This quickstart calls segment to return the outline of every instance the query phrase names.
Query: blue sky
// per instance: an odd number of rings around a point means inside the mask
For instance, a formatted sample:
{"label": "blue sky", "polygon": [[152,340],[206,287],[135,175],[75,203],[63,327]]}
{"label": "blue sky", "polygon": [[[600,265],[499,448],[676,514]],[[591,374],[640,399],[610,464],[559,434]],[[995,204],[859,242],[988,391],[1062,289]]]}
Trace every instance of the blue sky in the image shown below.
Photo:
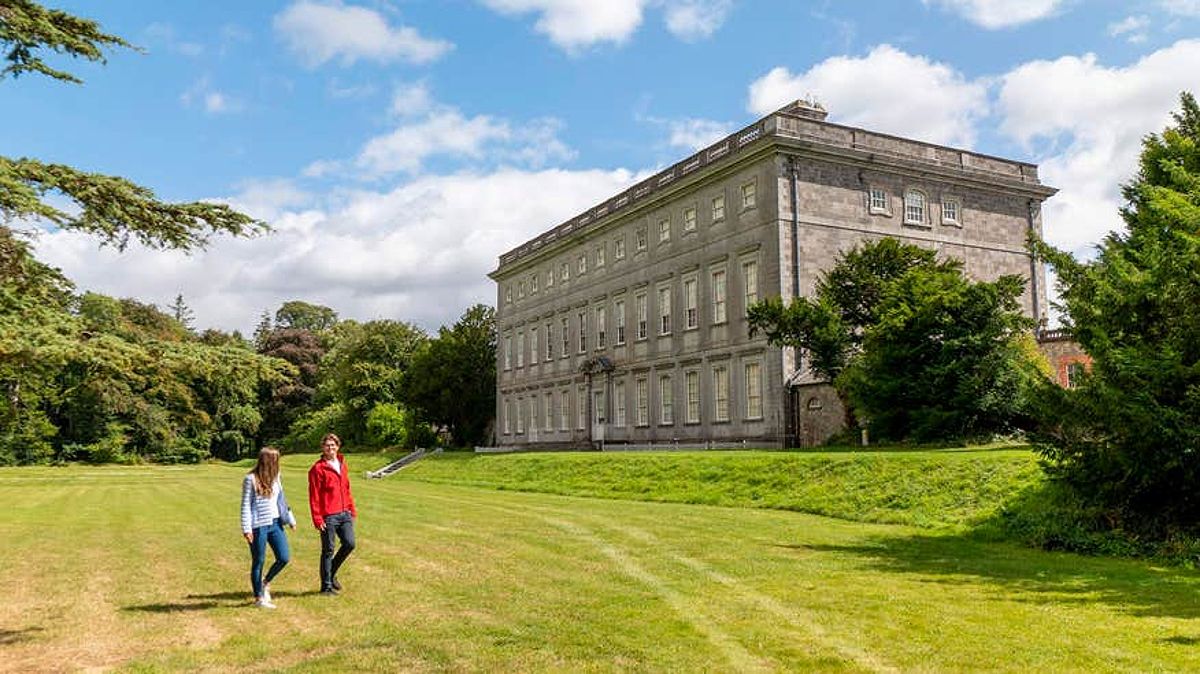
{"label": "blue sky", "polygon": [[107,65],[67,64],[87,82],[77,87],[30,76],[3,82],[0,145],[6,155],[32,156],[132,178],[172,200],[224,199],[272,223],[276,233],[256,240],[218,240],[203,254],[103,250],[77,233],[47,232],[37,240],[38,253],[87,289],[165,304],[182,292],[203,326],[249,329],[262,311],[291,298],[328,304],[347,317],[408,319],[431,329],[453,320],[469,303],[494,300],[486,275],[500,253],[705,143],[801,95],[817,97],[835,121],[1040,163],[1044,180],[1063,190],[1046,207],[1047,234],[1053,242],[1084,254],[1105,232],[1119,226],[1117,186],[1133,168],[1140,136],[1163,127],[1181,89],[1200,90],[1200,0],[894,0],[870,2],[770,2],[763,0],[408,0],[152,3],[112,0],[51,4],[91,18],[145,50],[111,52]]}

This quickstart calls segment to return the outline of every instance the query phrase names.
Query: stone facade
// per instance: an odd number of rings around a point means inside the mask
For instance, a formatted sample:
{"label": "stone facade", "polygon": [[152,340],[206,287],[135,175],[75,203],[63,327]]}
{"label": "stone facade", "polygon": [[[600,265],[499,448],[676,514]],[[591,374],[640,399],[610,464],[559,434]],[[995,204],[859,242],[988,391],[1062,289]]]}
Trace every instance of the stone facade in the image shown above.
{"label": "stone facade", "polygon": [[967,273],[982,280],[1013,272],[1033,279],[1023,300],[1028,314],[1040,318],[1045,310],[1045,277],[1023,246],[1030,228],[1040,233],[1040,203],[1054,191],[1038,182],[1037,167],[828,123],[823,110],[798,103],[766,117],[502,256],[496,271],[499,343],[496,436],[501,446],[558,447],[619,443],[702,445],[740,440],[759,445],[818,444],[841,427],[842,410],[827,387],[798,371],[794,352],[768,346],[762,336],[749,337],[744,308],[758,298],[811,293],[819,274],[843,250],[864,241],[891,235],[965,260]]}

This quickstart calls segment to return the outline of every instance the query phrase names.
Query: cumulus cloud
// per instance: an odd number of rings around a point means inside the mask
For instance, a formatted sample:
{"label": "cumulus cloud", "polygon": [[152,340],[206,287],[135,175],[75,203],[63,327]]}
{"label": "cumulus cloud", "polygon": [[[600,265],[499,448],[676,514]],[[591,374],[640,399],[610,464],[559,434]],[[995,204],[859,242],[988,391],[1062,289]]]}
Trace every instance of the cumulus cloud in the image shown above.
{"label": "cumulus cloud", "polygon": [[684,41],[695,41],[707,38],[714,34],[724,22],[732,6],[732,0],[682,0],[668,4],[664,10],[664,21],[669,32]]}
{"label": "cumulus cloud", "polygon": [[708,146],[732,132],[735,127],[730,123],[701,118],[666,118],[637,115],[638,121],[648,123],[665,130],[667,134],[665,145],[670,148],[676,148],[692,152]]}
{"label": "cumulus cloud", "polygon": [[356,166],[369,174],[377,176],[400,172],[414,173],[420,170],[427,159],[438,155],[459,159],[481,159],[485,156],[526,160],[535,165],[543,165],[549,160],[570,158],[571,152],[556,136],[561,124],[552,120],[538,120],[516,128],[507,121],[484,115],[467,117],[454,108],[443,108],[434,111],[417,121],[399,126],[390,132],[367,141],[355,161]]}
{"label": "cumulus cloud", "polygon": [[1013,27],[1047,18],[1055,14],[1066,4],[1066,0],[922,0],[926,5],[936,4],[961,16],[973,24],[989,30]]}
{"label": "cumulus cloud", "polygon": [[133,244],[124,253],[108,248],[97,250],[94,238],[70,231],[47,232],[35,242],[39,258],[64,270],[81,288],[118,296],[135,296],[165,307],[180,292],[196,313],[198,326],[250,331],[262,310],[273,310],[288,299],[302,299],[336,308],[343,317],[365,320],[381,318],[411,320],[429,329],[455,321],[465,307],[477,302],[495,303],[494,285],[485,276],[498,264],[498,255],[645,177],[626,170],[501,170],[485,173],[465,172],[442,176],[424,176],[385,190],[336,191],[320,196],[307,193],[286,180],[251,183],[226,201],[267,221],[276,229],[271,235],[254,239],[219,238],[207,251],[190,254],[149,250]]}
{"label": "cumulus cloud", "polygon": [[1150,22],[1149,17],[1142,15],[1128,17],[1118,22],[1113,22],[1108,25],[1107,31],[1110,37],[1122,37],[1131,44],[1137,44],[1143,42],[1147,39]]}
{"label": "cumulus cloud", "polygon": [[565,50],[575,51],[601,42],[622,43],[635,31],[642,21],[644,0],[606,0],[600,3],[589,0],[482,0],[483,4],[493,10],[508,15],[539,14],[534,29],[549,37],[552,42]]}
{"label": "cumulus cloud", "polygon": [[796,99],[813,95],[830,111],[830,120],[943,144],[969,147],[974,143],[976,122],[988,113],[987,82],[969,80],[951,66],[907,53],[889,45],[880,45],[863,57],[834,56],[797,75],[782,67],[776,67],[749,86],[748,110],[757,115],[765,115]]}
{"label": "cumulus cloud", "polygon": [[538,16],[534,27],[536,31],[547,36],[554,44],[572,54],[601,43],[622,44],[640,27],[646,9],[651,6],[662,6],[665,25],[670,33],[683,40],[694,41],[709,37],[723,24],[732,6],[732,0],[561,0],[480,0],[486,7],[503,14],[517,16],[533,13]]}
{"label": "cumulus cloud", "polygon": [[1127,67],[1106,67],[1092,54],[1026,63],[1005,75],[1001,81],[998,106],[1001,117],[1001,130],[1026,146],[1040,160],[1042,180],[1062,190],[1047,203],[1047,237],[1054,243],[1083,254],[1106,233],[1122,227],[1117,211],[1121,202],[1118,186],[1132,178],[1143,135],[1162,130],[1170,121],[1170,111],[1177,109],[1179,91],[1195,87],[1195,65],[1200,62],[1200,40],[1184,40],[1146,56]]}
{"label": "cumulus cloud", "polygon": [[546,117],[517,122],[488,115],[467,116],[456,107],[435,100],[426,81],[399,84],[395,87],[388,111],[395,125],[391,130],[368,139],[353,159],[319,159],[308,164],[301,173],[307,177],[318,178],[341,173],[360,179],[379,179],[395,174],[418,175],[430,160],[437,159],[456,162],[460,165],[473,165],[477,169],[507,165],[536,169],[575,157],[575,152],[560,139],[559,135],[564,125],[560,119]]}
{"label": "cumulus cloud", "polygon": [[393,26],[378,12],[363,7],[349,6],[337,1],[298,0],[274,17],[274,28],[291,51],[310,67],[315,67],[337,59],[342,65],[350,65],[359,60],[370,60],[382,63],[405,61],[412,63],[425,63],[437,60],[454,46],[445,40],[426,38],[411,26]]}

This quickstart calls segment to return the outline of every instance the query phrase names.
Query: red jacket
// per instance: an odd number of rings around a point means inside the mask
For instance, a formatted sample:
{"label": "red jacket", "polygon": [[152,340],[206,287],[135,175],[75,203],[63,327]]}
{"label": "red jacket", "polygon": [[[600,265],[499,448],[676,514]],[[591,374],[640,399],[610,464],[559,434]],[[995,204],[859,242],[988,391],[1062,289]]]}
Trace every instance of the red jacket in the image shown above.
{"label": "red jacket", "polygon": [[319,458],[309,471],[308,475],[310,512],[314,526],[319,528],[323,525],[325,516],[348,510],[353,517],[357,517],[356,507],[351,493],[348,474],[349,470],[344,456],[340,452],[337,456],[340,466],[340,473],[334,470],[324,458]]}

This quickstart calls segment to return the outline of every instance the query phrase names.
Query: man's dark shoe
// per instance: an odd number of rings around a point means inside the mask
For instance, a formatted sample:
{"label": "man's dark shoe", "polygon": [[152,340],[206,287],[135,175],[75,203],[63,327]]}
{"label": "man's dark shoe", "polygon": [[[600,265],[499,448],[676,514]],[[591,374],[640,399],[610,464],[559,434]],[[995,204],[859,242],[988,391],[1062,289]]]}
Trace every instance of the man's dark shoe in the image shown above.
{"label": "man's dark shoe", "polygon": [[337,590],[331,587],[332,588],[326,588],[321,590],[319,594],[322,596],[336,596],[339,594]]}
{"label": "man's dark shoe", "polygon": [[338,580],[335,577],[331,582],[332,587],[335,591],[339,592],[342,590],[342,586]]}

